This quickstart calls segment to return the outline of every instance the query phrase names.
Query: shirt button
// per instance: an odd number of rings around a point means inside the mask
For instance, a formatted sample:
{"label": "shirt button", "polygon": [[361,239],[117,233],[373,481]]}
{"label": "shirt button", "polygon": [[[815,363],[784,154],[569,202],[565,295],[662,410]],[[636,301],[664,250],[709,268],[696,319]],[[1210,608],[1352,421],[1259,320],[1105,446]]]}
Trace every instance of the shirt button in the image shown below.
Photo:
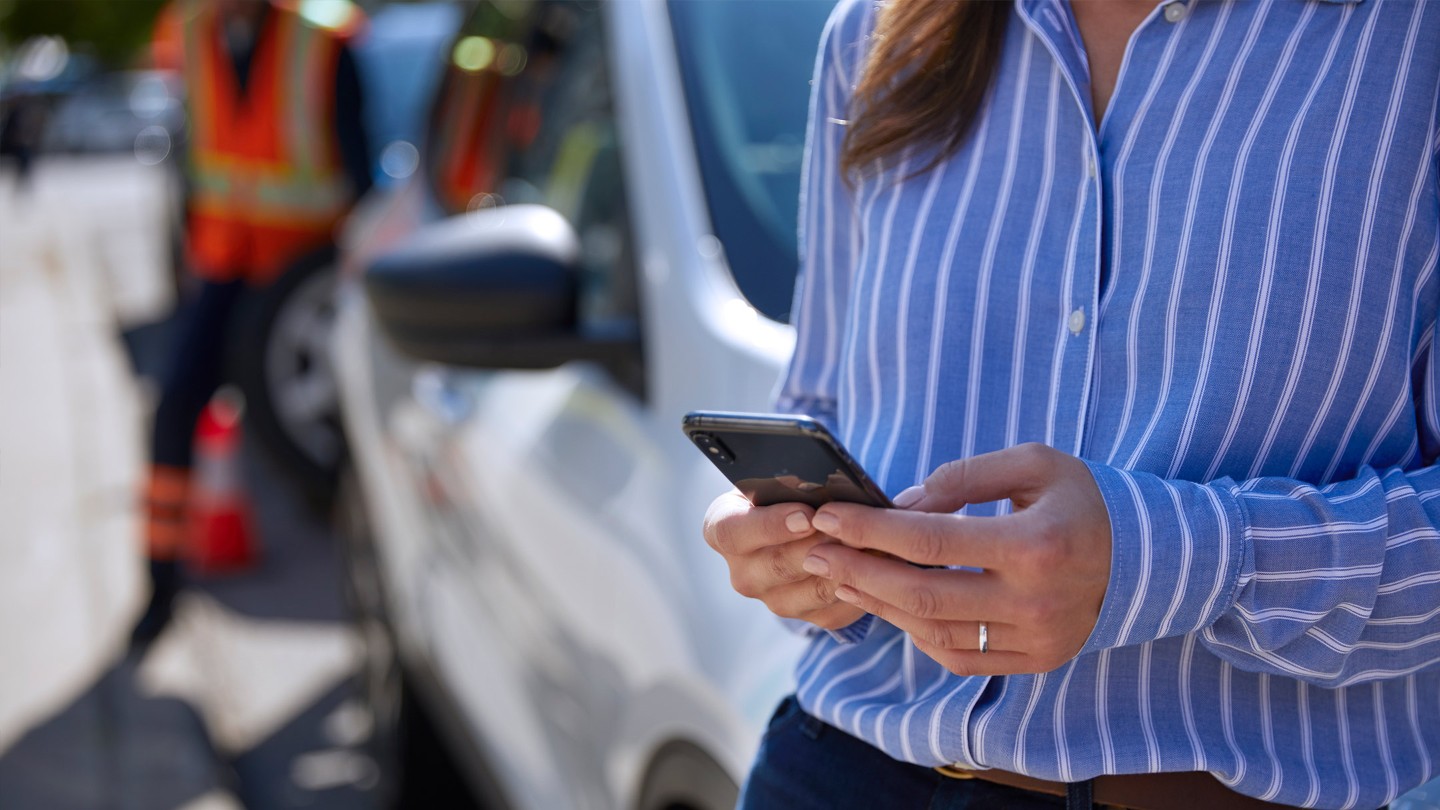
{"label": "shirt button", "polygon": [[1164,6],[1163,11],[1164,17],[1166,21],[1173,24],[1179,22],[1186,14],[1187,10],[1185,4],[1181,2],[1173,2]]}
{"label": "shirt button", "polygon": [[1079,335],[1084,329],[1086,319],[1083,308],[1077,308],[1069,315],[1068,322],[1068,329],[1075,335]]}
{"label": "shirt button", "polygon": [[1087,155],[1086,160],[1086,165],[1087,173],[1090,178],[1094,178],[1096,175],[1096,168],[1094,158]]}

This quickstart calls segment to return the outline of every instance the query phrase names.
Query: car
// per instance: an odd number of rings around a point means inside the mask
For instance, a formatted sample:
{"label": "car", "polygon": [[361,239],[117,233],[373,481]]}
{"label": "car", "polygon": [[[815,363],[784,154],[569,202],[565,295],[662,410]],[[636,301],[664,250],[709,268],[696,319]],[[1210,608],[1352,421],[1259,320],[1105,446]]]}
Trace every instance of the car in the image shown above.
{"label": "car", "polygon": [[[764,410],[796,339],[787,319],[797,268],[795,224],[810,75],[830,0],[576,2],[480,0],[452,45],[415,177],[382,204],[353,216],[342,244],[342,275],[331,351],[350,463],[339,506],[347,537],[350,598],[366,641],[366,690],[384,764],[435,762],[398,749],[424,744],[444,751],[473,795],[498,808],[732,808],[769,714],[790,688],[802,642],[762,606],[733,592],[723,560],[706,546],[700,530],[707,505],[729,484],[680,432],[681,416],[693,409]],[[397,801],[436,783],[410,774],[384,788]]]}
{"label": "car", "polygon": [[59,99],[48,121],[43,140],[44,151],[55,153],[134,153],[138,159],[149,165],[159,163],[172,153],[172,143],[181,138],[185,124],[179,81],[172,74],[157,70],[138,70],[126,72],[101,74]]}

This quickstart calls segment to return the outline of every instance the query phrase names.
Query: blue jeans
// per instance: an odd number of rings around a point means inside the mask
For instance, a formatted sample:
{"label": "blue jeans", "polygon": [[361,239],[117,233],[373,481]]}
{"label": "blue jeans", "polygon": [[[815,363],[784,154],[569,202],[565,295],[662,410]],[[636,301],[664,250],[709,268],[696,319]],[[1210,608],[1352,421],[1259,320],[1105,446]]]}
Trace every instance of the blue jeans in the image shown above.
{"label": "blue jeans", "polygon": [[793,696],[785,699],[772,717],[737,805],[744,810],[871,810],[876,809],[961,810],[987,808],[998,810],[1059,810],[1067,806],[1064,798],[1000,785],[977,779],[962,780],[944,776],[933,769],[896,760],[878,749],[805,713]]}

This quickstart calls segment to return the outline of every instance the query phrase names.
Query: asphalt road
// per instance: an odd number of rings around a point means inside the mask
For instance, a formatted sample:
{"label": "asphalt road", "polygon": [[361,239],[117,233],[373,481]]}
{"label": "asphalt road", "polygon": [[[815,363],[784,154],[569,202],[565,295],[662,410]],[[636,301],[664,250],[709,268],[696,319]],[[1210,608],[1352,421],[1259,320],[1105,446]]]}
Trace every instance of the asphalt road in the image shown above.
{"label": "asphalt road", "polygon": [[[244,453],[245,480],[257,513],[261,558],[254,570],[192,583],[171,626],[143,658],[126,654],[125,640],[144,600],[137,509],[151,394],[134,366],[156,367],[164,330],[132,330],[163,317],[172,307],[164,229],[168,189],[164,173],[124,158],[41,161],[31,188],[17,188],[13,174],[0,168],[0,806],[9,810],[86,808],[363,808],[374,806],[375,765],[364,753],[371,720],[354,698],[359,648],[342,610],[336,543],[324,521],[309,513],[252,447]],[[131,342],[135,357],[120,336],[128,330],[147,339]]]}

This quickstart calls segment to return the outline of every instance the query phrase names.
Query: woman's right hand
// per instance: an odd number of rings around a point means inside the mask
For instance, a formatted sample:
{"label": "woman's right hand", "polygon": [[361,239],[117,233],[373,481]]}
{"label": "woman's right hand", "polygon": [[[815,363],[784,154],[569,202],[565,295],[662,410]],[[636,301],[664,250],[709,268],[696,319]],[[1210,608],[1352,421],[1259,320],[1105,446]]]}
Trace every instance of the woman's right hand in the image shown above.
{"label": "woman's right hand", "polygon": [[835,583],[806,573],[801,564],[814,546],[835,542],[832,538],[815,532],[809,522],[815,511],[807,505],[794,503],[755,507],[737,491],[732,490],[713,501],[705,516],[704,535],[708,544],[725,558],[730,570],[732,587],[742,595],[760,600],[777,616],[803,620],[829,630],[838,630],[860,619],[865,611],[836,599],[834,593]]}

